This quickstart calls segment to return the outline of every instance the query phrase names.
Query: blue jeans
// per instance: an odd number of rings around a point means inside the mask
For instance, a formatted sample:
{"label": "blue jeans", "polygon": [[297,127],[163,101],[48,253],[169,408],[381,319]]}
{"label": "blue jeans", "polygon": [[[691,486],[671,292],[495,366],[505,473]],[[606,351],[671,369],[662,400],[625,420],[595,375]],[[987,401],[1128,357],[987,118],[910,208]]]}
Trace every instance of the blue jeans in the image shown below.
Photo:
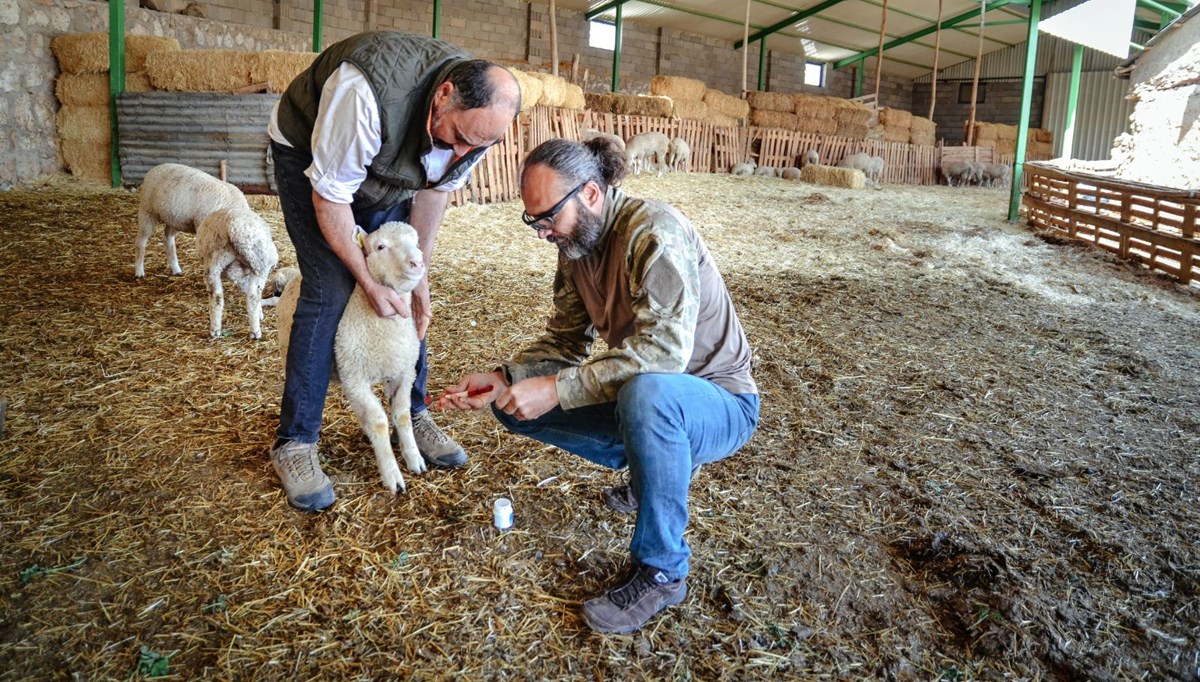
{"label": "blue jeans", "polygon": [[635,560],[658,569],[671,580],[687,576],[690,550],[682,536],[688,520],[688,492],[693,466],[724,459],[738,450],[750,437],[758,425],[759,397],[755,394],[733,394],[707,380],[686,374],[644,374],[631,379],[620,390],[616,401],[567,411],[558,407],[537,419],[521,421],[492,407],[495,417],[511,432],[551,444],[600,465],[618,470],[628,465],[632,490],[639,503],[630,552]]}
{"label": "blue jeans", "polygon": [[[334,337],[344,309],[356,284],[353,275],[327,243],[320,230],[312,200],[312,185],[303,172],[313,161],[307,153],[271,142],[280,204],[288,233],[294,246],[302,279],[300,294],[293,320],[277,437],[304,443],[317,443],[334,360]],[[371,233],[387,221],[407,221],[411,202],[404,202],[386,210],[374,212],[354,212],[356,223]],[[425,410],[427,373],[426,344],[422,340],[412,394],[412,414]]]}

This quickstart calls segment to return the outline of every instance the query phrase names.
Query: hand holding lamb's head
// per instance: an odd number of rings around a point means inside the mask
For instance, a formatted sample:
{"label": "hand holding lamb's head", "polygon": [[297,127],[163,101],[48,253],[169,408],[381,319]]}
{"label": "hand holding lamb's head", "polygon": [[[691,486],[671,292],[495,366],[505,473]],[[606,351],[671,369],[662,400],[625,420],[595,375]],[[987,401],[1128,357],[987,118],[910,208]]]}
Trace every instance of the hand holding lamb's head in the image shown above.
{"label": "hand holding lamb's head", "polygon": [[374,232],[364,236],[361,240],[369,272],[380,283],[402,293],[411,292],[425,275],[425,266],[416,231],[407,223],[395,221],[386,223]]}

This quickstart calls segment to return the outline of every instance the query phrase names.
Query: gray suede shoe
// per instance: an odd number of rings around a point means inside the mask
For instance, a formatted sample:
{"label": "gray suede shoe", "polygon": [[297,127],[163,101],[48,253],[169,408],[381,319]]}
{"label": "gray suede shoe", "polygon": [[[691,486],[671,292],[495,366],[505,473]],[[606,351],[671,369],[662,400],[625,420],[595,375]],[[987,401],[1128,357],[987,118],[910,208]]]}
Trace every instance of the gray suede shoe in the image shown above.
{"label": "gray suede shoe", "polygon": [[[625,483],[617,486],[603,488],[601,492],[602,502],[611,509],[620,513],[635,513],[638,508],[638,501],[627,478]],[[695,465],[692,469],[691,475],[693,479],[703,465]]]}
{"label": "gray suede shoe", "polygon": [[285,441],[272,448],[270,455],[272,464],[282,484],[288,500],[292,506],[305,511],[320,511],[332,505],[336,499],[331,482],[320,468],[317,443],[309,444],[292,441]]}
{"label": "gray suede shoe", "polygon": [[586,601],[582,609],[583,618],[592,629],[602,633],[625,634],[639,629],[652,617],[668,607],[682,602],[687,596],[686,577],[673,581],[669,580],[659,569],[635,562],[633,566],[621,580],[599,597]]}
{"label": "gray suede shoe", "polygon": [[441,468],[453,468],[465,465],[468,459],[465,450],[439,427],[434,421],[429,411],[425,410],[412,417],[414,437],[421,455],[433,466]]}

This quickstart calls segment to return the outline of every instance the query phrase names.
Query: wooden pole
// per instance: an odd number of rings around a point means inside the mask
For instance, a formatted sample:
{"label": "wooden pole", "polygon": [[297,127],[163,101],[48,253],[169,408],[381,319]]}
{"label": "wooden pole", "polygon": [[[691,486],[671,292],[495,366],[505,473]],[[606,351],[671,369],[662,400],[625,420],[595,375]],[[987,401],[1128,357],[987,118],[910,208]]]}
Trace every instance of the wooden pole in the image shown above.
{"label": "wooden pole", "polygon": [[938,73],[938,64],[940,48],[941,25],[943,14],[943,0],[939,0],[938,5],[938,26],[935,41],[935,55],[932,69],[931,88],[931,97],[928,118],[932,120],[934,115],[936,100],[936,96]]}
{"label": "wooden pole", "polygon": [[549,22],[551,49],[552,68],[551,73],[555,76],[559,75],[558,42],[557,37],[556,4],[555,0],[549,0]]}
{"label": "wooden pole", "polygon": [[967,146],[974,146],[975,140],[975,128],[977,97],[981,66],[983,45],[984,41],[986,7],[984,7],[986,0],[981,0],[981,6],[978,47],[973,80],[971,102],[966,141]]}
{"label": "wooden pole", "polygon": [[742,78],[742,96],[744,99],[747,95],[747,80],[748,58],[748,53],[749,41],[748,43],[751,4],[752,0],[747,0],[744,25],[744,34],[742,44],[743,57]]}
{"label": "wooden pole", "polygon": [[886,35],[887,15],[887,10],[888,0],[883,0],[882,7],[882,15],[879,42],[879,48],[876,56],[875,87],[874,93],[876,106],[879,107],[879,97],[881,74],[884,50],[884,43]]}

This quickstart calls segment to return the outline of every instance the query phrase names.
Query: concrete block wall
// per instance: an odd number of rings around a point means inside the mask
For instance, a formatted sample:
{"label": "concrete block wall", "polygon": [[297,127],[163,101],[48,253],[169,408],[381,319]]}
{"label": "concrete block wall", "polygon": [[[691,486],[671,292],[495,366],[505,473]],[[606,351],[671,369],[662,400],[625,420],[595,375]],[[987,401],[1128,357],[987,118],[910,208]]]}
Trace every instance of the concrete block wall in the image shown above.
{"label": "concrete block wall", "polygon": [[[958,102],[960,86],[965,89],[968,101],[971,79],[938,81],[934,119],[938,126],[937,135],[948,145],[961,145],[964,140],[964,125],[970,115],[970,102]],[[1018,125],[1020,117],[1022,83],[1020,79],[981,79],[980,84],[985,91],[983,101],[977,104],[976,121],[1011,125]],[[1045,91],[1045,77],[1035,77],[1029,125],[1035,128],[1041,124]],[[928,83],[913,83],[911,87],[913,107],[918,115],[925,116],[928,112],[932,85]]]}

